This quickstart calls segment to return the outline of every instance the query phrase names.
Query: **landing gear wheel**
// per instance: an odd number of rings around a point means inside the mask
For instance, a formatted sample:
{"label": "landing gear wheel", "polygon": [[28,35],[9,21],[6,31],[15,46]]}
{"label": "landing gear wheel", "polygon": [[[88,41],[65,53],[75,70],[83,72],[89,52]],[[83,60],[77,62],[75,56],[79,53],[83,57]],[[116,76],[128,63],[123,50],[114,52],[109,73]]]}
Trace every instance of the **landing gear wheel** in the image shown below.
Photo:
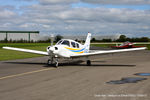
{"label": "landing gear wheel", "polygon": [[89,60],[87,60],[87,66],[91,66],[91,61]]}
{"label": "landing gear wheel", "polygon": [[54,65],[54,67],[56,67],[57,68],[59,63],[56,61]]}
{"label": "landing gear wheel", "polygon": [[49,59],[47,62],[48,65],[51,65],[52,63],[53,62]]}

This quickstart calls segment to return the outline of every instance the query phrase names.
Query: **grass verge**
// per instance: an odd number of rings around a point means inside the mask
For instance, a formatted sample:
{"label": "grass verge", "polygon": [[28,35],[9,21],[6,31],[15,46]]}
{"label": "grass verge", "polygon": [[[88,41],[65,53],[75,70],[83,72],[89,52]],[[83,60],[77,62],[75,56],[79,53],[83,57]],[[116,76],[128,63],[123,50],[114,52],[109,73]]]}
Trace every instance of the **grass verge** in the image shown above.
{"label": "grass verge", "polygon": [[0,43],[0,61],[4,60],[8,60],[21,59],[28,58],[37,57],[44,56],[42,55],[34,54],[22,52],[10,50],[3,49],[1,48],[5,46],[14,47],[21,48],[30,49],[44,51],[46,51],[46,47],[50,45],[50,43]]}

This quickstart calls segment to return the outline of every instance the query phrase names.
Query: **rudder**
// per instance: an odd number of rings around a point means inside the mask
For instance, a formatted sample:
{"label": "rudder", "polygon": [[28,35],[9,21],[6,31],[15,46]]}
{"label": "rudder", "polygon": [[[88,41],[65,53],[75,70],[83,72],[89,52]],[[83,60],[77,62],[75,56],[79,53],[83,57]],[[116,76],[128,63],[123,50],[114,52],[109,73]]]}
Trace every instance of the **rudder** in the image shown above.
{"label": "rudder", "polygon": [[91,33],[88,32],[88,34],[84,45],[85,49],[84,52],[87,53],[89,52],[90,46],[91,37]]}

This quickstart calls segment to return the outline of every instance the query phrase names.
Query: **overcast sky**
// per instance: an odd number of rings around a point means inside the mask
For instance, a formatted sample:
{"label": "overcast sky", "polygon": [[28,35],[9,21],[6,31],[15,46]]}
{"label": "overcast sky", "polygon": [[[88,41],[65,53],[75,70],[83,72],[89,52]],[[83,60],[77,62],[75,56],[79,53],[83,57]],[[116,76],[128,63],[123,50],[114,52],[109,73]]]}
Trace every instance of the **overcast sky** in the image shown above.
{"label": "overcast sky", "polygon": [[28,30],[35,31],[40,31],[41,34],[52,34],[50,33],[59,34],[77,35],[81,34],[83,35],[89,32],[90,32],[94,34],[118,34],[116,33],[124,34],[130,37],[133,37],[146,36],[150,37],[150,0],[0,0],[0,30],[17,30],[30,31]]}

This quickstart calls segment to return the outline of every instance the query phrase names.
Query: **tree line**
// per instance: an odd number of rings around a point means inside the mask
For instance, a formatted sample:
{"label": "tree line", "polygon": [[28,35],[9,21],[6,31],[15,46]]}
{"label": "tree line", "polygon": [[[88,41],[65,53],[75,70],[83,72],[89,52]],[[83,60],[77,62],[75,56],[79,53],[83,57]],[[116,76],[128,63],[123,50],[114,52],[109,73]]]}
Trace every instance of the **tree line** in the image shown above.
{"label": "tree line", "polygon": [[142,37],[138,38],[139,37],[134,38],[136,37],[131,38],[124,36],[126,35],[122,35],[119,37],[120,38],[115,40],[109,39],[96,40],[95,38],[91,38],[93,39],[90,41],[95,42],[124,42],[128,41],[133,42],[150,42],[150,38],[146,37]]}
{"label": "tree line", "polygon": [[[119,39],[116,40],[108,39],[97,40],[94,38],[91,39],[91,42],[123,42],[127,41],[134,42],[150,42],[150,38],[147,37],[133,38],[126,37],[125,35],[121,35]],[[33,40],[28,41],[30,40],[25,40],[21,39],[19,40],[15,40],[9,39],[11,40],[3,39],[5,40],[0,40],[0,43],[47,43],[51,42],[51,38],[44,40],[33,41]],[[63,38],[64,37],[60,35],[56,35],[54,38],[54,42],[56,43],[57,42]],[[80,42],[84,42],[84,40],[80,40],[76,39],[76,41]]]}

